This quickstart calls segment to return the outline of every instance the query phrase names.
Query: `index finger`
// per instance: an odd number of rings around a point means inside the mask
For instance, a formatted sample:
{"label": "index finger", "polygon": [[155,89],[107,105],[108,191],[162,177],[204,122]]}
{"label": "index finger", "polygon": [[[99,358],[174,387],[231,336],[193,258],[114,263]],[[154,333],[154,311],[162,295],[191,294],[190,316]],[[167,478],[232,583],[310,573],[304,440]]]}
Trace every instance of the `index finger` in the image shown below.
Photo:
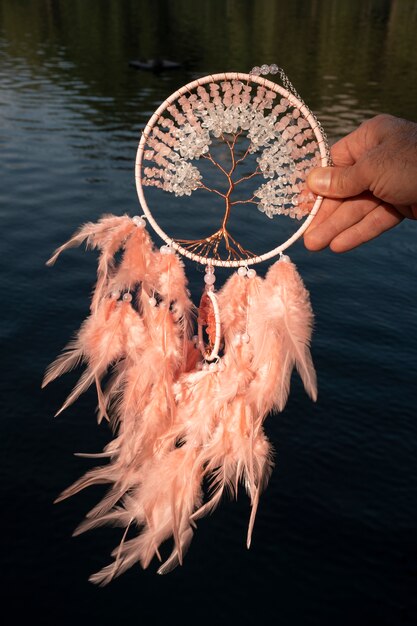
{"label": "index finger", "polygon": [[351,166],[370,148],[363,134],[366,133],[363,123],[361,126],[336,142],[331,148],[331,154],[334,165],[344,167]]}
{"label": "index finger", "polygon": [[391,131],[394,125],[398,124],[398,120],[387,114],[381,114],[365,121],[356,129],[335,143],[331,148],[331,154],[333,161],[336,166],[351,166],[361,158],[365,154],[380,144],[386,134]]}

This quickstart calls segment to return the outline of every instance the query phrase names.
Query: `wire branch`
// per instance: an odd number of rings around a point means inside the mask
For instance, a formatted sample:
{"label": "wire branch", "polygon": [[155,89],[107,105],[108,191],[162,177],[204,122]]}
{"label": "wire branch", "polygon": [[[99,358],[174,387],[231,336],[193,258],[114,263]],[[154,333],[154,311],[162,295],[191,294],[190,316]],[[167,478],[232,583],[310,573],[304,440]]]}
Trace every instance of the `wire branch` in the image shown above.
{"label": "wire branch", "polygon": [[191,252],[205,257],[211,256],[217,259],[222,259],[219,247],[223,243],[227,253],[227,260],[239,260],[252,257],[256,255],[242,246],[223,226],[209,237],[197,240],[186,240],[178,239],[176,242]]}
{"label": "wire branch", "polygon": [[215,160],[210,153],[203,154],[202,157],[208,160],[219,169],[221,170],[223,174],[227,177],[228,175],[227,171]]}
{"label": "wire branch", "polygon": [[235,186],[240,183],[250,179],[258,175],[262,174],[261,170],[258,167],[252,174],[245,176],[236,181],[235,182],[234,184]]}
{"label": "wire branch", "polygon": [[220,196],[225,199],[226,197],[226,195],[215,189],[210,188],[200,181],[198,184],[198,188],[201,189],[203,189],[209,192],[214,193]]}
{"label": "wire branch", "polygon": [[232,202],[231,201],[231,205],[243,204],[254,203],[252,204],[257,204],[259,203],[255,200],[255,196],[251,196],[253,197],[247,200],[239,200]]}
{"label": "wire branch", "polygon": [[244,161],[248,155],[250,150],[251,144],[250,144],[246,150],[243,156],[236,161],[236,165],[237,165]]}

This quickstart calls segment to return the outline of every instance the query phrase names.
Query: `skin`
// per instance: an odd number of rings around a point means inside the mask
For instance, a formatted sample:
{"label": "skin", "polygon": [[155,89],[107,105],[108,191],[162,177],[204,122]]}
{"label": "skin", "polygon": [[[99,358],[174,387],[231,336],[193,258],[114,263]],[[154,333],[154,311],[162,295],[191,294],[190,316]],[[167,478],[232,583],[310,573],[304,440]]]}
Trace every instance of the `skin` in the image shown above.
{"label": "skin", "polygon": [[328,246],[335,253],[345,252],[371,240],[397,225],[404,219],[417,219],[417,124],[412,122],[388,115],[379,115],[361,124],[355,131],[333,145],[331,151],[334,167],[318,168],[311,171],[307,180],[308,185],[314,193],[325,197],[317,215],[304,235],[305,246],[312,251],[322,250]]}

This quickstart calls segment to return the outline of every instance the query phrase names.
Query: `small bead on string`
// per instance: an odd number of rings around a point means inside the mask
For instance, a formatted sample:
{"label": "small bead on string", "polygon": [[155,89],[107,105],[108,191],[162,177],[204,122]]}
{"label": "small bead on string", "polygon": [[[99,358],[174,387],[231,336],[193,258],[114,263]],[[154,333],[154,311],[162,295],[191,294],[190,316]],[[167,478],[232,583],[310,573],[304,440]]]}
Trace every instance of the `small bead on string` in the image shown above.
{"label": "small bead on string", "polygon": [[140,216],[134,215],[136,216],[133,216],[132,220],[138,228],[143,228],[146,226],[146,222],[144,218],[144,216]]}
{"label": "small bead on string", "polygon": [[276,74],[279,72],[279,67],[275,64],[270,65],[264,64],[263,65],[259,67],[257,66],[253,67],[249,74],[255,75],[257,76],[261,75]]}
{"label": "small bead on string", "polygon": [[206,290],[214,289],[214,284],[216,280],[214,269],[213,265],[209,262],[206,266],[205,268],[205,272],[204,281],[206,285]]}

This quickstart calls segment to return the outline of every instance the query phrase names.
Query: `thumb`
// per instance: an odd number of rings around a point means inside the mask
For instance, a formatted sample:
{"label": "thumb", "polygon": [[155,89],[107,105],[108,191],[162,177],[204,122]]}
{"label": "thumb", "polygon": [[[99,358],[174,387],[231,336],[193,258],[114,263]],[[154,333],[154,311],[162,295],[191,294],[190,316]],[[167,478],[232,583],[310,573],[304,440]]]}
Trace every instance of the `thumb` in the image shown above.
{"label": "thumb", "polygon": [[366,185],[359,174],[358,168],[355,165],[346,167],[325,167],[313,169],[309,174],[307,180],[308,187],[316,194],[333,198],[345,198],[358,195],[367,189]]}

